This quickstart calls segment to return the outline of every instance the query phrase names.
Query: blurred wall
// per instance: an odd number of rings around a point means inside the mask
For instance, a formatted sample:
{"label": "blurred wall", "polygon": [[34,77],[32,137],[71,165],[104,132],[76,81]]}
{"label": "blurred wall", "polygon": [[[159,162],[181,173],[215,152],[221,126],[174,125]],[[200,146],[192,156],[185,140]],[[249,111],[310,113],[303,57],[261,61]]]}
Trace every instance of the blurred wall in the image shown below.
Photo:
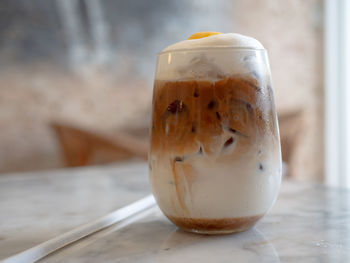
{"label": "blurred wall", "polygon": [[293,174],[308,179],[322,179],[322,85],[322,0],[289,0],[285,1],[271,0],[262,1],[254,0],[211,1],[207,0],[174,1],[70,0],[47,1],[3,0],[0,6],[0,172],[45,169],[62,167],[60,149],[50,125],[53,121],[66,122],[89,129],[111,133],[127,127],[143,127],[148,125],[153,78],[157,53],[167,45],[186,38],[194,32],[205,31],[237,32],[258,38],[268,50],[272,70],[277,106],[280,113],[302,110],[304,123],[300,130],[298,154],[294,159]]}

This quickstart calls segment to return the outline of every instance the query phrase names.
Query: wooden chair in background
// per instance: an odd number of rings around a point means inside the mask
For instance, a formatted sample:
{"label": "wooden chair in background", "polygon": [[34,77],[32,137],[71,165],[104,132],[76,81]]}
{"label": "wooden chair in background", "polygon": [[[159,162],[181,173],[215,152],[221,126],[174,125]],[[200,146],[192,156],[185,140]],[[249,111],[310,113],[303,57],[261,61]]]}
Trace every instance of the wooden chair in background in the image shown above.
{"label": "wooden chair in background", "polygon": [[282,154],[282,160],[286,166],[285,175],[289,177],[293,177],[293,172],[291,168],[294,164],[293,160],[295,156],[297,147],[300,147],[298,139],[301,133],[302,128],[303,112],[301,111],[293,111],[295,112],[278,113],[279,124],[281,144]]}
{"label": "wooden chair in background", "polygon": [[125,132],[116,132],[113,134],[109,134],[87,130],[66,124],[54,123],[51,125],[56,134],[62,150],[64,160],[67,167],[94,165],[134,159],[147,160],[148,144],[148,140],[141,137],[132,135]]}

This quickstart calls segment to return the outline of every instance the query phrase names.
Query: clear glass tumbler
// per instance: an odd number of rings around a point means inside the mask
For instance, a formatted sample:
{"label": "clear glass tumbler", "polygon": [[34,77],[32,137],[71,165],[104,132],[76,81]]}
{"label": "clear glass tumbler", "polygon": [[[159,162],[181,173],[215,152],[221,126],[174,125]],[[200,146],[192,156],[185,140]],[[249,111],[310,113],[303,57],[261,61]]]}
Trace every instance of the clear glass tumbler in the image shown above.
{"label": "clear glass tumbler", "polygon": [[150,180],[153,193],[162,212],[177,226],[187,231],[206,234],[220,234],[244,231],[252,226],[269,211],[277,197],[281,179],[281,157],[279,133],[270,76],[270,72],[266,50],[249,48],[221,48],[187,49],[163,52],[158,55],[158,59],[154,85],[151,128],[151,140],[149,157]]}

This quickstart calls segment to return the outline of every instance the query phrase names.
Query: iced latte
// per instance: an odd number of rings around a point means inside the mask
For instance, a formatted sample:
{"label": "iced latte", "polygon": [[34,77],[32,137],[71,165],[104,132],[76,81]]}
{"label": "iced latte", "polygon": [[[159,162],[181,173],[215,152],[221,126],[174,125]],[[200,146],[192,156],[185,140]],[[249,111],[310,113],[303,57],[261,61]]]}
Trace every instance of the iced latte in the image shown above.
{"label": "iced latte", "polygon": [[165,215],[180,228],[189,231],[208,234],[229,233],[246,230],[268,212],[275,200],[279,189],[281,177],[281,160],[279,134],[266,52],[261,44],[255,39],[236,34],[220,34],[200,33],[187,40],[172,45],[159,54],[154,87],[151,132],[151,147],[149,157],[151,187],[159,206]]}

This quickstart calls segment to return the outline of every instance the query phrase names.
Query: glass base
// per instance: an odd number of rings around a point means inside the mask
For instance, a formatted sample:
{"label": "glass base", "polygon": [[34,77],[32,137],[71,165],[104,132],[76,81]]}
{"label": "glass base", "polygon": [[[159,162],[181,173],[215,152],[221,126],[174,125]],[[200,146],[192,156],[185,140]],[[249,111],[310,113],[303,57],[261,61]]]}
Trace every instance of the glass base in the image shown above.
{"label": "glass base", "polygon": [[259,219],[263,217],[263,215],[254,216],[235,218],[216,219],[204,218],[183,218],[179,217],[167,216],[171,221],[181,229],[185,231],[199,234],[212,235],[231,234],[245,231],[254,226],[254,225]]}

